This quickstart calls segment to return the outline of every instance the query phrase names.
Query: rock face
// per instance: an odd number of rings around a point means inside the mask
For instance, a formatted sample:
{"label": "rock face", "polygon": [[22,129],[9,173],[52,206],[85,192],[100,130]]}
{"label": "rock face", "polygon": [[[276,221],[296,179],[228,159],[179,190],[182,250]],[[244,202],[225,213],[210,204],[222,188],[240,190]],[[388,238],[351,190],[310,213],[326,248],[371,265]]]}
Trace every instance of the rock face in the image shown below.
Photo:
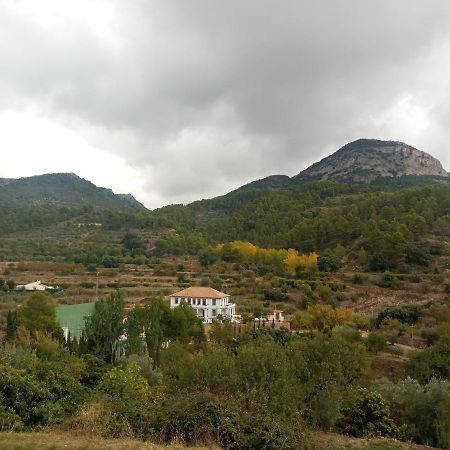
{"label": "rock face", "polygon": [[398,177],[406,175],[448,177],[448,174],[437,159],[426,153],[401,142],[393,141],[385,141],[370,139],[361,139],[346,145],[330,156],[314,164],[295,177],[298,180],[319,180],[338,179],[360,183],[368,183],[379,177]]}

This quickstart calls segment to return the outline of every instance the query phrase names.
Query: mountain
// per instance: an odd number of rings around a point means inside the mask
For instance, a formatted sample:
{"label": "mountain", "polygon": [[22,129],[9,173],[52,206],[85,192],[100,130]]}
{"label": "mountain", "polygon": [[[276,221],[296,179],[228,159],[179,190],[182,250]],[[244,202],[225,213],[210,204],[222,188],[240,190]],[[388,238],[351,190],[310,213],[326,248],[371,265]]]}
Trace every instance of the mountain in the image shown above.
{"label": "mountain", "polygon": [[396,141],[386,141],[371,139],[360,139],[344,146],[333,154],[309,167],[292,179],[296,181],[328,180],[332,179],[360,183],[368,183],[381,177],[424,176],[447,177],[448,173],[443,168],[440,162],[434,157],[407,144]]}
{"label": "mountain", "polygon": [[25,205],[40,205],[47,204],[70,207],[89,206],[100,209],[108,209],[128,211],[144,211],[147,209],[129,194],[114,194],[112,190],[104,188],[98,187],[89,181],[83,179],[72,173],[56,173],[15,179],[0,179],[0,199],[12,203],[19,203]]}

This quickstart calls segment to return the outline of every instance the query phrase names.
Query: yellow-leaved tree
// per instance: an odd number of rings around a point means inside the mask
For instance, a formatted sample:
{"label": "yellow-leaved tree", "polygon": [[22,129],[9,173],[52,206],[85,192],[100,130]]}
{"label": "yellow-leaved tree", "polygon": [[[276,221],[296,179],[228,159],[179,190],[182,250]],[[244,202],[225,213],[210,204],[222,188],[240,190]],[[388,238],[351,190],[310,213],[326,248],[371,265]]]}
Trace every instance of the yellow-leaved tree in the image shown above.
{"label": "yellow-leaved tree", "polygon": [[303,312],[297,312],[294,316],[294,320],[293,324],[295,328],[303,328],[311,330],[315,330],[329,334],[330,334],[335,326],[342,325],[351,321],[353,317],[353,314],[351,310],[343,308],[333,308],[332,306],[325,304],[317,304],[312,306],[308,306],[307,310]]}

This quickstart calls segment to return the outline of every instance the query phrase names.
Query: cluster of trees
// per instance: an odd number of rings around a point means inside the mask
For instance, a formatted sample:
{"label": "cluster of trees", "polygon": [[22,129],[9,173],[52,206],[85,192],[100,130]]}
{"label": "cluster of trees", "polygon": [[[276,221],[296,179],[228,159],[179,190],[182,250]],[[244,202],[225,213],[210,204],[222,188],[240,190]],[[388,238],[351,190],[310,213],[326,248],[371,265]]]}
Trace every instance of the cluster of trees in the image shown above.
{"label": "cluster of trees", "polygon": [[269,249],[259,247],[248,242],[238,241],[217,245],[216,250],[221,259],[225,261],[232,262],[261,265],[271,267],[275,273],[285,273],[294,274],[299,271],[305,270],[310,271],[317,269],[318,255],[314,252],[307,254],[299,254],[297,250],[291,248],[287,250]]}

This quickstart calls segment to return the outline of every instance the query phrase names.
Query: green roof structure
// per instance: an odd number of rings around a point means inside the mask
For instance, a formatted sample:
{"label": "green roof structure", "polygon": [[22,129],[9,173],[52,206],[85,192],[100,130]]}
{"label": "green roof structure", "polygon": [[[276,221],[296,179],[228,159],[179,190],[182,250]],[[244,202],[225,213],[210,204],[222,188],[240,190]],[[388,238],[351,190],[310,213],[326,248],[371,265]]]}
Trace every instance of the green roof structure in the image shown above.
{"label": "green roof structure", "polygon": [[85,318],[94,312],[95,302],[78,304],[71,305],[67,305],[56,307],[56,317],[60,325],[63,329],[65,338],[67,339],[70,332],[70,337],[79,339],[85,327]]}

